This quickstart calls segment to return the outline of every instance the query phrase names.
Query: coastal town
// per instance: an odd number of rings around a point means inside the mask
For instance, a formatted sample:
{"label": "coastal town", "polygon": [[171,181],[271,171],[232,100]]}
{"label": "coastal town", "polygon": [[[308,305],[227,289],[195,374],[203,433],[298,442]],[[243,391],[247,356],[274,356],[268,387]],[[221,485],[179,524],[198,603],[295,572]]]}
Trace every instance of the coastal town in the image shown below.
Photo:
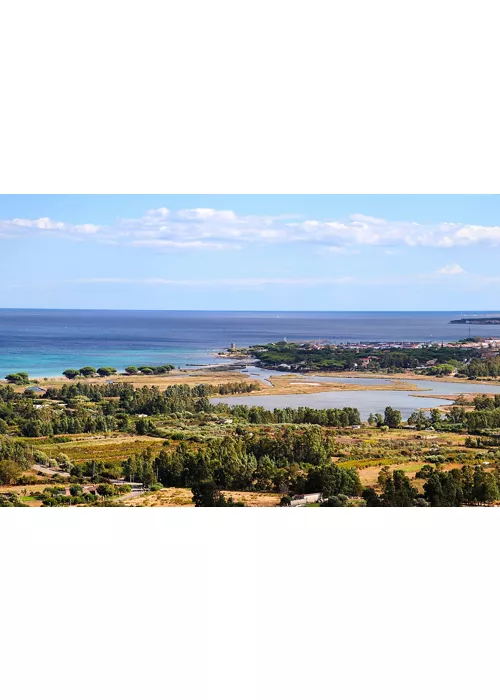
{"label": "coastal town", "polygon": [[[349,341],[338,343],[326,340],[302,341],[289,342],[285,339],[279,342],[252,346],[248,348],[229,348],[224,357],[253,358],[259,366],[280,371],[306,372],[311,370],[332,372],[351,371],[363,371],[412,372],[436,375],[461,376],[498,376],[500,369],[496,364],[500,350],[500,338],[492,337],[486,338],[475,336],[456,341],[379,341],[375,342],[361,341]],[[488,367],[478,364],[482,362],[491,362]]]}
{"label": "coastal town", "polygon": [[[458,341],[424,341],[420,342],[408,341],[379,341],[373,342],[361,341],[357,342],[351,341],[336,343],[327,340],[309,341],[305,340],[301,341],[295,341],[296,345],[313,350],[322,350],[326,348],[335,349],[339,348],[353,350],[357,352],[369,350],[371,348],[382,350],[407,349],[438,348],[453,348],[474,349],[482,351],[493,351],[500,352],[500,337],[493,337],[483,338],[478,336]],[[236,348],[234,342],[228,350],[229,353],[240,353],[244,350]],[[262,345],[251,346],[255,349],[266,347]],[[284,339],[283,344],[288,343]]]}

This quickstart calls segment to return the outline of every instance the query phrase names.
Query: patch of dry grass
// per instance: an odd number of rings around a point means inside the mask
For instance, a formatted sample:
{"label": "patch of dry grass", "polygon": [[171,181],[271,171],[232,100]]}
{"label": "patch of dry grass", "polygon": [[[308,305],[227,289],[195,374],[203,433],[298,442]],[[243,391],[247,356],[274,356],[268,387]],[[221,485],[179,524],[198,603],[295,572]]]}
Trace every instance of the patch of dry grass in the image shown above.
{"label": "patch of dry grass", "polygon": [[[192,493],[190,489],[182,488],[165,488],[153,493],[148,493],[137,497],[124,499],[123,503],[127,506],[166,507],[194,507],[192,500]],[[279,504],[281,496],[278,494],[258,492],[222,491],[227,498],[231,497],[236,501],[243,501],[245,506],[254,507],[273,507]]]}
{"label": "patch of dry grass", "polygon": [[[340,382],[317,382],[307,375],[300,376],[287,374],[271,375],[268,380],[274,386],[264,385],[259,392],[251,392],[252,394],[257,393],[260,395],[280,395],[299,394],[301,395],[337,391],[339,392],[348,391],[364,391],[368,390],[377,391],[387,391],[391,390],[412,391],[417,390],[417,386],[407,382],[392,378],[390,382],[377,385],[370,385],[364,384],[361,380],[359,384],[347,384]],[[319,373],[314,376],[333,376]]]}
{"label": "patch of dry grass", "polygon": [[[209,371],[205,369],[193,370],[177,370],[165,375],[126,375],[118,374],[110,377],[78,378],[70,381],[64,377],[53,377],[46,380],[42,378],[33,380],[37,386],[45,388],[51,387],[56,388],[77,383],[98,384],[105,384],[110,381],[118,383],[130,383],[135,387],[152,386],[165,387],[180,384],[185,384],[189,386],[194,386],[198,384],[214,384],[244,381],[259,381],[254,377],[250,378],[247,374],[236,371]],[[13,386],[15,391],[23,393],[27,386]]]}

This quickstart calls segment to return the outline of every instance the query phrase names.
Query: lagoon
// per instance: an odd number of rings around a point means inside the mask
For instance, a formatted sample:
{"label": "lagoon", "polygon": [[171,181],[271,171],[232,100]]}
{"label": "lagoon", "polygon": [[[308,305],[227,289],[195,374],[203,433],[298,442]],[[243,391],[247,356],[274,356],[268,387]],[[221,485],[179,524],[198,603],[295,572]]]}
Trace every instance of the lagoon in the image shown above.
{"label": "lagoon", "polygon": [[[351,407],[358,408],[362,419],[366,420],[370,413],[383,412],[386,406],[391,406],[395,409],[400,410],[404,419],[408,418],[411,413],[419,408],[426,409],[453,404],[451,400],[436,398],[432,395],[456,395],[468,393],[484,393],[495,394],[500,393],[500,385],[469,382],[446,382],[427,380],[408,380],[419,388],[411,391],[399,390],[362,390],[322,392],[310,394],[264,395],[238,396],[211,400],[213,404],[222,403],[234,405],[262,406],[267,409],[291,407],[291,408],[308,407],[320,409]],[[320,377],[312,375],[297,375],[296,381],[312,382],[316,383],[331,382],[362,385],[379,384],[392,380],[369,377]],[[399,381],[404,380],[404,374],[394,378]],[[258,368],[247,368],[250,375]],[[421,390],[426,396],[416,396]]]}

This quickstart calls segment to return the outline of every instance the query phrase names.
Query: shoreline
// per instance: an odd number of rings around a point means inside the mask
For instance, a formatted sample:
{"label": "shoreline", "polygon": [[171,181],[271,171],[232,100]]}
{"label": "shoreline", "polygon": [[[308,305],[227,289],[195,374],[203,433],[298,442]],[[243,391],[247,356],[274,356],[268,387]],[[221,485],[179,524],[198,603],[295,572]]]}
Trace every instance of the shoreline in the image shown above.
{"label": "shoreline", "polygon": [[[29,385],[20,385],[10,384],[17,393],[22,393],[30,387],[38,386],[42,388],[58,388],[80,382],[88,384],[130,383],[136,388],[147,386],[167,387],[178,384],[185,384],[189,385],[226,383],[246,381],[258,384],[260,389],[241,396],[300,395],[330,392],[361,391],[393,391],[412,392],[420,394],[433,391],[417,385],[422,381],[447,384],[479,384],[484,386],[484,393],[488,394],[488,386],[500,386],[500,378],[481,378],[470,380],[453,376],[438,376],[420,374],[410,370],[402,373],[362,372],[358,370],[335,372],[308,370],[293,372],[281,372],[275,369],[260,367],[256,358],[240,350],[216,350],[212,351],[213,363],[187,365],[162,375],[129,375],[122,372],[104,377],[77,377],[70,380],[61,374],[57,375],[31,378]],[[252,368],[265,371],[268,377],[250,374]],[[362,382],[367,379],[371,381],[379,379],[384,383],[378,384],[366,384]],[[435,398],[451,399],[444,389],[443,394],[436,394]],[[343,383],[342,379],[360,379],[359,383]],[[481,392],[463,390],[463,394],[474,396]],[[330,382],[317,382],[314,378],[330,378]],[[0,384],[7,385],[6,379],[1,379]]]}
{"label": "shoreline", "polygon": [[[438,377],[430,375],[423,375],[412,372],[392,374],[379,372],[375,373],[354,371],[338,372],[320,372],[311,370],[303,372],[278,372],[269,375],[266,380],[272,384],[281,384],[285,381],[296,387],[310,387],[319,392],[324,391],[326,386],[329,390],[346,389],[357,390],[361,388],[381,390],[386,389],[408,391],[412,390],[427,391],[416,386],[411,382],[428,381],[439,383],[481,384],[487,386],[500,386],[500,378],[492,379],[485,378],[471,380],[449,376]],[[226,378],[232,378],[236,381],[250,381],[260,383],[269,390],[273,388],[263,382],[264,378],[240,371],[253,367],[256,363],[247,363],[243,366],[234,366],[229,363],[216,363],[176,369],[166,374],[159,375],[125,374],[119,373],[107,376],[81,377],[69,379],[62,375],[30,378],[30,385],[20,385],[10,384],[15,388],[23,390],[33,385],[44,386],[55,384],[69,384],[81,382],[88,383],[130,382],[142,385],[146,384],[152,386],[156,384],[177,383],[185,379],[206,379],[208,383],[213,383],[221,374]],[[385,381],[388,385],[363,385],[363,379],[379,379]],[[334,380],[328,384],[314,381],[314,377],[339,379],[338,385]],[[360,379],[360,384],[342,384],[342,378]],[[0,379],[0,384],[9,385],[5,379]]]}
{"label": "shoreline", "polygon": [[[156,386],[161,389],[170,386],[182,384],[193,386],[200,384],[221,384],[237,382],[247,382],[259,385],[259,389],[244,394],[240,396],[277,396],[317,394],[329,392],[400,391],[424,397],[452,400],[458,395],[447,394],[445,387],[442,392],[432,395],[430,389],[419,387],[417,381],[428,380],[442,384],[463,383],[465,381],[451,377],[434,378],[411,373],[405,374],[361,373],[357,372],[327,373],[278,373],[270,375],[265,379],[236,369],[225,369],[222,363],[219,370],[217,365],[208,365],[202,368],[174,370],[164,375],[113,375],[109,377],[97,377],[68,379],[63,376],[48,378],[34,378],[30,385],[20,385],[10,384],[17,393],[22,393],[31,386],[39,386],[43,388],[59,388],[81,382],[87,384],[105,385],[111,383],[129,383],[136,388]],[[338,377],[340,382],[328,382],[314,381],[313,377]],[[474,384],[484,385],[486,395],[488,385],[498,386],[500,381],[494,382],[475,380]],[[363,379],[379,379],[385,383],[378,384],[363,384]],[[343,383],[341,378],[360,379],[359,383]],[[464,390],[463,394],[471,397],[483,392]],[[4,379],[1,384],[8,385]]]}

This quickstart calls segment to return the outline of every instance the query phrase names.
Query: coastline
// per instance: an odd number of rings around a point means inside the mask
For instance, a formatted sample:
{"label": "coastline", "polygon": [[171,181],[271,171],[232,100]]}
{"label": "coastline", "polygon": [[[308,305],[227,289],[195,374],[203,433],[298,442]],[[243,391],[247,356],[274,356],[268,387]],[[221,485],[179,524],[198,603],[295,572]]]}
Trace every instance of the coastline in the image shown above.
{"label": "coastline", "polygon": [[[357,371],[336,373],[321,372],[283,373],[270,374],[265,378],[236,369],[225,368],[224,363],[220,363],[220,371],[217,364],[174,370],[164,375],[134,375],[118,374],[105,377],[97,377],[69,379],[63,376],[30,378],[30,385],[11,385],[17,393],[23,393],[29,386],[52,387],[56,388],[80,382],[88,384],[130,383],[135,387],[152,386],[165,387],[178,384],[185,384],[191,386],[204,383],[211,384],[250,381],[260,385],[262,389],[242,395],[272,395],[311,394],[327,392],[362,391],[394,391],[417,392],[421,395],[432,390],[420,387],[413,382],[428,381],[445,384],[458,383],[465,384],[467,380],[454,377],[435,377],[411,372],[399,374],[370,373]],[[470,383],[484,385],[486,395],[488,386],[500,386],[500,380],[477,379]],[[379,379],[385,383],[379,384],[366,384],[362,381],[367,379]],[[330,378],[330,382],[314,382],[314,377]],[[360,379],[359,383],[342,383],[342,379]],[[478,391],[464,392],[464,394],[476,395]],[[439,394],[440,398],[449,398],[449,394]],[[254,363],[248,363],[244,368],[251,368]],[[0,384],[7,385],[6,379],[2,379]]]}
{"label": "coastline", "polygon": [[[413,380],[429,379],[433,382],[447,384],[462,382],[453,378],[428,378],[412,373],[401,375],[379,373],[375,374],[347,372],[338,377],[340,381],[318,382],[314,381],[311,375],[278,373],[265,378],[235,370],[226,370],[214,371],[206,367],[195,370],[174,370],[166,375],[114,375],[110,377],[100,377],[68,379],[62,376],[44,379],[33,379],[34,385],[44,388],[56,388],[81,382],[87,384],[105,385],[110,382],[117,383],[129,383],[135,388],[156,386],[161,389],[176,385],[186,385],[192,387],[199,384],[221,384],[239,382],[253,382],[261,388],[241,395],[251,397],[312,395],[332,392],[338,393],[371,391],[378,392],[397,391],[417,397],[453,401],[459,394],[447,394],[445,386],[443,392],[432,394],[432,389],[420,387]],[[363,379],[381,379],[381,384],[364,384]],[[28,386],[11,385],[17,393],[23,393]],[[342,378],[359,379],[359,383],[342,383]],[[332,378],[332,373],[315,373],[314,376]],[[485,382],[475,381],[474,384],[483,384],[487,395],[487,386],[493,382]],[[476,391],[462,393],[471,397],[483,392]],[[443,405],[441,410],[446,410],[447,405]],[[498,386],[500,382],[496,381],[494,385]]]}
{"label": "coastline", "polygon": [[[197,372],[189,372],[176,370],[167,375],[114,375],[110,377],[79,378],[71,379],[62,376],[44,379],[33,379],[34,385],[44,388],[57,388],[78,383],[104,385],[110,382],[115,383],[130,383],[136,388],[147,386],[156,386],[165,388],[172,385],[181,384],[192,386],[199,384],[215,384],[237,382],[250,382],[260,385],[261,389],[241,396],[259,395],[264,396],[272,395],[311,394],[336,391],[340,392],[349,391],[364,391],[368,390],[381,391],[395,390],[402,391],[417,391],[418,387],[413,384],[392,381],[379,385],[330,383],[302,382],[297,379],[297,375],[273,375],[268,378],[266,383],[258,377],[234,370],[217,372],[213,371],[209,372],[201,370]],[[17,393],[23,393],[29,386],[11,385]]]}

